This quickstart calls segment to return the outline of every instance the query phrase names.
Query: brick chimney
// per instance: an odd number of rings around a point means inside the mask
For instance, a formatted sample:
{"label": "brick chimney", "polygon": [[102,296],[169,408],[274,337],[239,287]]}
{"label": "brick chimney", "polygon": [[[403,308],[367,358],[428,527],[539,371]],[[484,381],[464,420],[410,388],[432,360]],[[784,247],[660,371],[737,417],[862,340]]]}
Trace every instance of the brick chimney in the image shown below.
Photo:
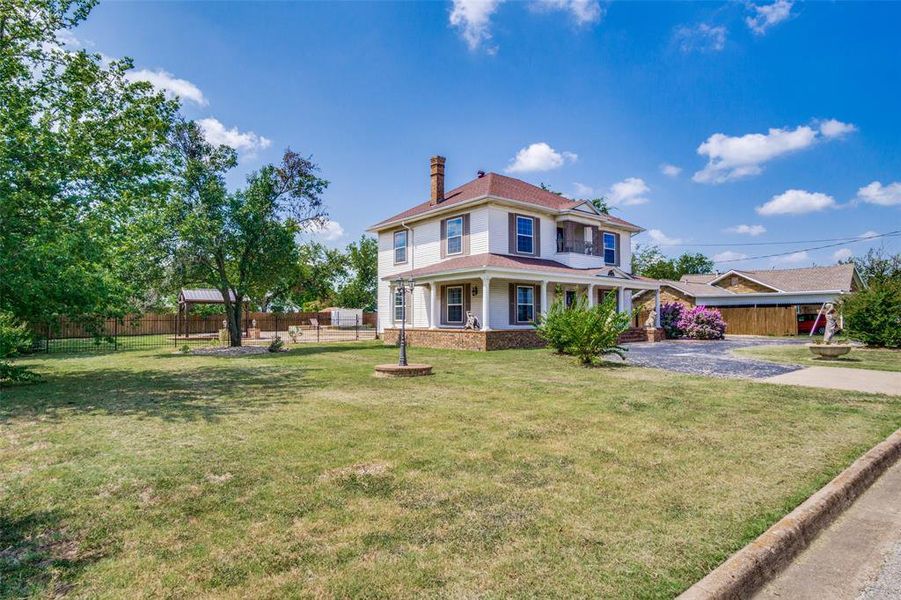
{"label": "brick chimney", "polygon": [[445,157],[435,155],[430,160],[430,178],[431,184],[430,205],[437,205],[445,199],[445,189],[444,185],[445,171]]}

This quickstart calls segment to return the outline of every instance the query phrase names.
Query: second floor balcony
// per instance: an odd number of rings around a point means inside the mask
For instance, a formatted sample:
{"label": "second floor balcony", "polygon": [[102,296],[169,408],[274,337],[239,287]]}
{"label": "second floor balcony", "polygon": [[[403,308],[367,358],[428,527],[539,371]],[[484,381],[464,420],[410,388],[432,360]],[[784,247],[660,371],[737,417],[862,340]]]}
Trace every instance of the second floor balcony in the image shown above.
{"label": "second floor balcony", "polygon": [[592,242],[586,241],[583,239],[572,239],[558,238],[557,243],[556,252],[561,253],[573,253],[591,256],[601,256],[603,252]]}

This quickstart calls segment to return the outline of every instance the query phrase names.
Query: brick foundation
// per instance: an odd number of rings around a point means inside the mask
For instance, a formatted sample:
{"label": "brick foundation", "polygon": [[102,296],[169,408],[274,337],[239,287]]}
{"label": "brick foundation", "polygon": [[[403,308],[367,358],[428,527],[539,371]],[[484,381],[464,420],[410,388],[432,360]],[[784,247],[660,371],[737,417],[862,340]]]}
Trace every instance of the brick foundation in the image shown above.
{"label": "brick foundation", "polygon": [[[534,330],[505,330],[479,331],[456,329],[444,329],[410,328],[406,331],[407,344],[412,347],[482,351],[530,348],[540,348],[546,345]],[[620,343],[655,341],[661,341],[665,337],[662,329],[631,328],[620,337]],[[399,340],[399,329],[384,329],[382,337],[386,345],[397,345]]]}

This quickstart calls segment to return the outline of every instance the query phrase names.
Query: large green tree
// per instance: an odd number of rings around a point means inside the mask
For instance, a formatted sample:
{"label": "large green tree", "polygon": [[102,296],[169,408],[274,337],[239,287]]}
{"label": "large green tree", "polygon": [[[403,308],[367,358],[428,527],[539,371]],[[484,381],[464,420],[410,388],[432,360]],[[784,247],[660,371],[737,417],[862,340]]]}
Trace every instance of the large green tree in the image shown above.
{"label": "large green tree", "polygon": [[0,5],[0,223],[0,307],[21,320],[37,322],[60,314],[84,320],[123,313],[142,299],[149,269],[136,269],[137,264],[154,264],[145,257],[151,249],[141,243],[144,235],[158,225],[152,210],[167,194],[170,158],[166,141],[177,105],[153,90],[148,83],[130,83],[124,75],[133,64],[127,59],[108,62],[97,55],[65,48],[56,37],[85,19],[94,2],[74,0],[1,0]]}
{"label": "large green tree", "polygon": [[286,150],[280,165],[268,165],[250,175],[244,188],[230,193],[224,181],[225,173],[236,166],[236,156],[233,148],[209,145],[196,123],[181,121],[175,127],[171,142],[179,158],[179,176],[167,210],[168,236],[165,244],[170,250],[173,264],[186,281],[212,285],[223,294],[231,345],[240,347],[242,304],[246,298],[262,298],[297,268],[299,258],[296,235],[303,230],[321,225],[327,217],[320,197],[329,182],[317,176],[318,168],[313,162],[290,150]]}
{"label": "large green tree", "polygon": [[858,257],[853,257],[840,261],[839,264],[853,264],[864,282],[868,285],[893,280],[897,281],[901,280],[901,253],[889,254],[882,248],[870,248],[865,255]]}
{"label": "large green tree", "polygon": [[376,239],[365,235],[358,241],[348,245],[345,254],[349,272],[348,278],[338,291],[335,301],[338,306],[348,308],[361,308],[368,311],[372,311],[376,309],[377,300],[378,244]]}
{"label": "large green tree", "polygon": [[656,245],[645,246],[638,244],[632,254],[632,273],[656,279],[679,280],[684,274],[699,274],[713,272],[714,262],[705,255],[700,253],[685,253],[675,258],[667,258]]}

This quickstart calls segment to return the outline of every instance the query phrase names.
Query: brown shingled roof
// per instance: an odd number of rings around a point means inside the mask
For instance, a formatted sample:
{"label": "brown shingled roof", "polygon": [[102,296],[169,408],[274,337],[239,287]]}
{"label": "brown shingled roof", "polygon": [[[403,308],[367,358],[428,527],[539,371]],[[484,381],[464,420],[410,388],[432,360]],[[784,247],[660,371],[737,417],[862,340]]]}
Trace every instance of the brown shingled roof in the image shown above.
{"label": "brown shingled roof", "polygon": [[[382,221],[372,227],[378,227],[398,220],[412,218],[439,208],[443,208],[481,197],[488,196],[524,202],[555,211],[569,210],[579,205],[583,201],[574,201],[518,179],[490,172],[448,192],[442,202],[434,206],[428,201],[422,203]],[[615,216],[605,216],[614,224],[637,228],[637,226]]]}
{"label": "brown shingled roof", "polygon": [[787,292],[798,291],[833,290],[851,291],[854,272],[854,264],[842,264],[840,265],[774,270],[748,270],[736,271],[740,274],[744,274],[765,284]]}
{"label": "brown shingled roof", "polygon": [[428,266],[383,277],[386,281],[399,276],[410,277],[420,277],[434,274],[466,269],[478,269],[490,267],[531,270],[545,272],[556,272],[580,276],[605,276],[613,267],[608,266],[600,268],[582,269],[571,268],[555,260],[488,253],[475,254],[442,261]]}

